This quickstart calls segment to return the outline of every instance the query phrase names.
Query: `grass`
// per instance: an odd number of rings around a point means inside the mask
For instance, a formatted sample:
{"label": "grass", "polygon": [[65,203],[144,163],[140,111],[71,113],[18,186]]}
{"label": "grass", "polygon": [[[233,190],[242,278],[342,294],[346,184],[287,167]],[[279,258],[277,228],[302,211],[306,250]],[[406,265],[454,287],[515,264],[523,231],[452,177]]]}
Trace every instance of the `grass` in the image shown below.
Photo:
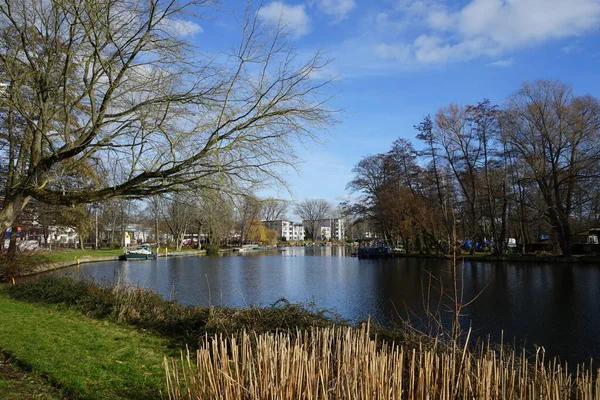
{"label": "grass", "polygon": [[310,305],[291,304],[283,298],[270,307],[259,308],[255,307],[240,309],[221,307],[187,307],[172,301],[166,301],[151,291],[133,287],[115,286],[98,286],[89,282],[77,281],[63,277],[44,276],[34,280],[28,280],[16,285],[6,286],[5,293],[18,300],[64,305],[92,317],[120,323],[125,323],[154,332],[168,338],[174,346],[197,348],[201,337],[208,335],[224,334],[229,335],[245,330],[257,332],[268,332],[285,331],[293,334],[297,330],[318,326],[322,327],[347,323],[334,314]]}
{"label": "grass", "polygon": [[122,254],[122,250],[105,250],[93,251],[89,250],[61,249],[62,250],[46,251],[42,250],[19,252],[15,258],[8,258],[6,253],[0,254],[0,282],[7,282],[15,278],[26,275],[36,271],[39,267],[47,264],[68,261],[76,262],[77,259],[84,259],[87,257],[114,257]]}
{"label": "grass", "polygon": [[[215,337],[221,335],[235,335],[245,330],[257,332],[288,332],[291,336],[298,329],[304,330],[314,326],[322,327],[345,322],[331,315],[327,311],[289,303],[282,299],[271,307],[239,309],[208,307],[185,307],[177,303],[164,301],[161,297],[149,291],[130,287],[103,287],[66,278],[43,277],[4,287],[0,292],[0,348],[8,352],[24,366],[37,373],[42,374],[61,387],[73,398],[132,399],[157,398],[160,389],[166,387],[161,357],[179,347],[199,348],[205,337]],[[161,335],[161,339],[152,335],[140,333],[134,329],[115,325],[117,321]]]}
{"label": "grass", "polygon": [[0,353],[0,392],[5,399],[19,399],[58,400],[66,398],[58,390],[46,382],[43,378],[36,374],[23,372],[22,370],[13,365],[10,359]]}
{"label": "grass", "polygon": [[[271,307],[239,309],[212,307],[187,307],[166,301],[150,291],[126,287],[101,287],[64,278],[48,277],[3,288],[5,293],[17,299],[45,303],[46,307],[16,301],[0,294],[0,345],[29,367],[60,385],[73,397],[119,399],[157,398],[160,389],[171,400],[188,399],[257,398],[298,399],[454,399],[458,398],[495,399],[600,399],[600,370],[578,366],[576,372],[556,360],[545,360],[542,349],[532,355],[502,345],[469,345],[469,335],[453,340],[411,335],[399,330],[392,331],[365,325],[354,327],[322,310],[289,303],[282,299]],[[178,359],[171,357],[160,374],[160,358],[174,345],[190,349]],[[113,324],[122,322],[159,333],[163,339]],[[95,320],[84,317],[81,313],[101,319]]]}
{"label": "grass", "polygon": [[164,387],[163,357],[171,351],[164,339],[126,327],[85,317],[80,313],[57,306],[43,306],[12,300],[2,293],[0,297],[0,348],[18,361],[20,366],[45,377],[52,383],[60,387],[72,399],[158,399]]}
{"label": "grass", "polygon": [[122,255],[124,250],[120,249],[107,249],[94,251],[94,250],[66,249],[59,249],[61,250],[43,251],[35,252],[48,262],[56,262],[76,260],[77,258],[94,257],[112,257]]}

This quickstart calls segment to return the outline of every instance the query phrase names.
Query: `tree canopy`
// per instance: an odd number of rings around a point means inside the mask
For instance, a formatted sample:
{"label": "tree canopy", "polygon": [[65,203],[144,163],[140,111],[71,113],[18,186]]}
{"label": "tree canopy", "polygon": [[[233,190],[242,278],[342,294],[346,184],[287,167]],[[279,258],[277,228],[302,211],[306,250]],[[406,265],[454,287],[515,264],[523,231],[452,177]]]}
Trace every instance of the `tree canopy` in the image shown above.
{"label": "tree canopy", "polygon": [[310,138],[333,121],[323,89],[330,81],[313,79],[327,63],[319,54],[302,61],[287,42],[283,27],[266,27],[257,17],[257,10],[250,5],[242,22],[239,42],[230,53],[213,55],[198,48],[172,26],[193,17],[191,13],[209,5],[207,0],[178,1],[174,0],[90,0],[12,0],[0,3],[0,140],[1,166],[6,172],[0,221],[1,227],[9,227],[31,198],[50,204],[73,205],[99,201],[113,197],[135,197],[194,189],[219,189],[262,182],[267,178],[277,178],[280,165],[294,162],[292,143],[297,139]]}
{"label": "tree canopy", "polygon": [[540,80],[525,83],[500,107],[492,105],[488,100],[466,106],[453,104],[439,109],[433,118],[428,116],[415,127],[422,148],[416,151],[407,139],[397,139],[388,152],[366,156],[353,169],[355,176],[346,187],[361,194],[359,200],[346,206],[346,211],[370,222],[378,236],[388,242],[402,242],[409,251],[429,252],[433,249],[445,251],[459,242],[472,251],[479,245],[498,254],[506,253],[508,237],[517,239],[520,244],[530,244],[538,237],[552,235],[552,244],[565,255],[570,255],[573,235],[600,223],[600,173],[600,103],[596,97],[574,95],[569,85],[555,81]]}

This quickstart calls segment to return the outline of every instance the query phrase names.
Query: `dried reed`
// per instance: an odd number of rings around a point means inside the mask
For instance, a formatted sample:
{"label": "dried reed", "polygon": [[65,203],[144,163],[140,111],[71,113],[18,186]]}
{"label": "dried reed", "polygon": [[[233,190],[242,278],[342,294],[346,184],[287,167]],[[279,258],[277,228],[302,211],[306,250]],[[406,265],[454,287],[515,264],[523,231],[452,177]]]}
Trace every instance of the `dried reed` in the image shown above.
{"label": "dried reed", "polygon": [[195,355],[188,351],[178,360],[165,360],[165,367],[169,399],[453,399],[600,399],[600,382],[589,367],[579,367],[574,375],[554,359],[547,363],[541,349],[532,357],[527,357],[524,352],[518,353],[492,349],[489,344],[472,351],[465,345],[436,343],[433,347],[420,346],[408,348],[371,339],[368,326],[363,325],[360,329],[346,327],[316,328],[292,335],[284,333],[250,334],[244,332],[237,336],[206,338]]}

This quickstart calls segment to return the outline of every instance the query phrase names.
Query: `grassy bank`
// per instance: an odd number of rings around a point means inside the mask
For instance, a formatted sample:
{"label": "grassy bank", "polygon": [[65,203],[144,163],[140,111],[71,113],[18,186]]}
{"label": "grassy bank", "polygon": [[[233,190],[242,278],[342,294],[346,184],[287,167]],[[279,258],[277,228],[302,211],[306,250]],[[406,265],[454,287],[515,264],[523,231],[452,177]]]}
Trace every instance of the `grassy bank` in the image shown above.
{"label": "grassy bank", "polygon": [[[365,325],[354,327],[324,310],[280,301],[268,308],[233,309],[213,307],[187,307],[163,300],[154,293],[137,288],[103,287],[62,278],[49,277],[4,288],[0,300],[0,347],[10,352],[24,365],[48,377],[75,398],[158,398],[161,390],[172,399],[270,398],[287,399],[307,398],[356,399],[447,399],[466,398],[489,399],[600,399],[600,371],[580,366],[575,373],[556,360],[545,360],[541,350],[533,355],[503,346],[469,344],[469,339],[454,341],[409,334],[401,330],[390,330]],[[160,365],[162,356],[183,349],[186,344],[191,351],[181,357],[170,357],[164,372]],[[128,326],[143,328],[141,332]]]}
{"label": "grassy bank", "polygon": [[14,258],[8,258],[6,252],[0,254],[0,282],[5,282],[24,276],[55,268],[61,265],[71,265],[77,263],[79,259],[82,262],[94,260],[99,261],[105,259],[110,260],[122,254],[122,250],[100,250],[95,252],[86,250],[74,250],[70,249],[66,250],[47,251],[41,250],[21,252]]}
{"label": "grassy bank", "polygon": [[64,278],[44,277],[15,285],[5,286],[0,289],[0,349],[18,361],[18,365],[46,377],[53,384],[61,388],[71,399],[145,399],[160,398],[166,387],[165,374],[162,365],[164,355],[174,355],[187,346],[193,349],[198,349],[205,338],[233,334],[246,330],[257,332],[291,332],[316,326],[323,327],[345,322],[323,310],[288,303],[283,299],[271,307],[239,309],[206,307],[185,307],[177,303],[165,301],[154,293],[137,288],[103,287]]}
{"label": "grassy bank", "polygon": [[51,385],[42,377],[38,374],[30,372],[26,372],[14,365],[12,361],[0,352],[0,392],[5,399],[26,399],[49,400],[55,400],[66,399],[59,390]]}
{"label": "grassy bank", "polygon": [[0,348],[17,362],[19,366],[45,377],[51,383],[59,387],[69,398],[82,399],[158,399],[164,387],[162,364],[164,355],[171,352],[165,340],[149,334],[140,332],[134,329],[88,318],[80,313],[63,307],[51,306],[43,306],[12,300],[3,293],[0,296]]}
{"label": "grassy bank", "polygon": [[230,335],[245,330],[257,332],[286,332],[293,333],[298,329],[302,330],[313,327],[323,327],[335,325],[347,325],[347,322],[331,312],[309,305],[292,304],[283,299],[268,307],[251,307],[240,309],[221,307],[187,307],[172,301],[166,301],[158,294],[140,288],[100,286],[84,281],[77,281],[62,277],[44,276],[39,279],[29,280],[16,285],[5,286],[4,292],[16,300],[53,305],[62,305],[96,319],[119,323],[123,323],[150,331],[169,339],[176,346],[197,348],[202,337],[220,334]]}
{"label": "grassy bank", "polygon": [[68,261],[85,258],[94,257],[114,257],[123,254],[123,249],[106,249],[94,251],[92,250],[68,249],[59,249],[61,250],[45,251],[39,251],[38,253],[42,258],[48,262],[55,262]]}

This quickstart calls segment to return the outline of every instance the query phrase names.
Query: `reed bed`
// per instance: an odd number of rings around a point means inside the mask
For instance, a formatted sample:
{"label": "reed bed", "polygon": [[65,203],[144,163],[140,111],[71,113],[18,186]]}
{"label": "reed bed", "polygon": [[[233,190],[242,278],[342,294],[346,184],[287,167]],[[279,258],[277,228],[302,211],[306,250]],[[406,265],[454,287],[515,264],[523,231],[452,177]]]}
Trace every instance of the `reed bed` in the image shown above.
{"label": "reed bed", "polygon": [[251,334],[243,332],[236,336],[225,336],[206,337],[201,346],[194,354],[188,350],[180,359],[164,359],[169,400],[191,399],[438,399],[600,399],[600,382],[590,367],[578,367],[576,372],[571,373],[556,360],[545,361],[542,349],[532,356],[487,345],[482,345],[470,350],[466,344],[449,344],[420,345],[410,348],[370,338],[368,324],[358,329],[347,327],[315,328],[291,335],[284,333]]}

